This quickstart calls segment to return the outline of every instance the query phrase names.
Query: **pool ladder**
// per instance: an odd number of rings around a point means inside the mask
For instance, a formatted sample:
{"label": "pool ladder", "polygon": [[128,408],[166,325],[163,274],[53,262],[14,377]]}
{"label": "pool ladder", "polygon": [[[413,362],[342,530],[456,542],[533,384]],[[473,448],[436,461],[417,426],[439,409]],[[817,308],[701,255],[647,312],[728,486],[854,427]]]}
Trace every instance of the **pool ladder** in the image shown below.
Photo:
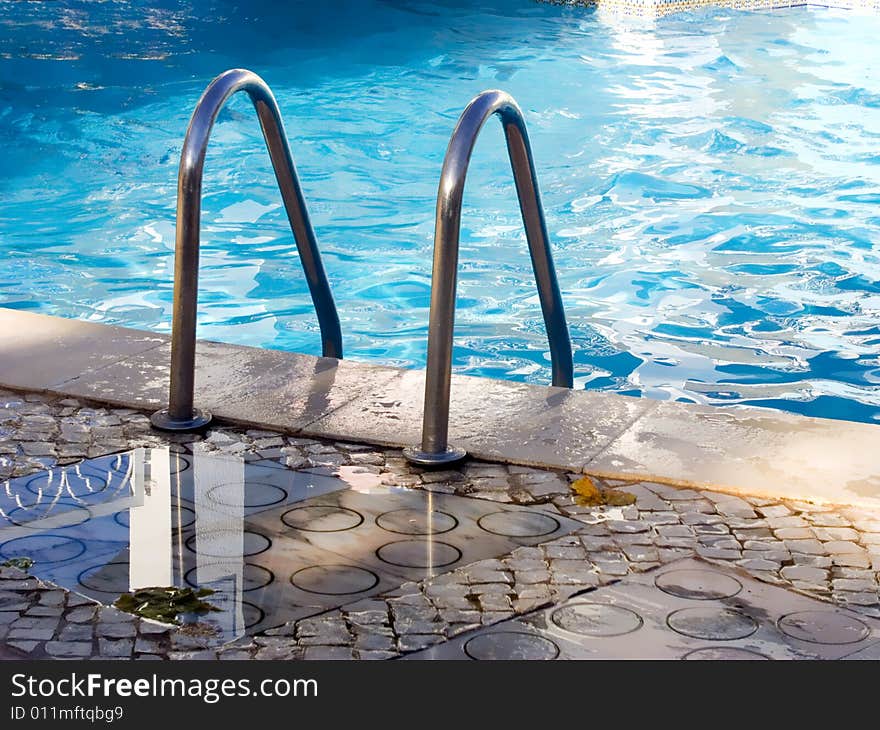
{"label": "pool ladder", "polygon": [[169,399],[168,407],[153,414],[150,421],[156,428],[172,431],[191,431],[206,427],[213,420],[210,413],[194,407],[194,384],[202,180],[207,145],[217,115],[230,97],[240,91],[246,92],[255,107],[317,314],[322,338],[322,354],[326,357],[342,358],[343,353],[340,323],[304,199],[278,106],[268,85],[258,75],[243,69],[232,69],[215,78],[202,95],[191,118],[184,141],[178,173],[175,270]]}
{"label": "pool ladder", "polygon": [[[473,99],[460,116],[444,158],[436,206],[434,248],[422,437],[420,446],[404,449],[405,458],[416,464],[429,467],[453,464],[464,458],[467,452],[448,443],[452,350],[462,202],[466,176],[474,145],[485,122],[495,114],[501,119],[549,343],[553,386],[573,388],[573,365],[570,339],[547,232],[531,149],[523,115],[513,98],[502,91],[488,90]],[[152,414],[152,425],[165,430],[188,431],[205,427],[211,420],[210,414],[193,407],[201,184],[205,153],[210,132],[219,111],[231,95],[242,90],[248,93],[256,109],[317,313],[322,337],[322,350],[324,357],[343,357],[339,319],[320,256],[276,102],[267,84],[251,71],[235,69],[223,73],[209,85],[195,108],[184,142],[179,170],[172,342],[169,407]]]}
{"label": "pool ladder", "polygon": [[454,463],[465,457],[465,450],[448,444],[452,349],[462,201],[467,171],[474,145],[485,122],[493,115],[498,115],[502,123],[549,343],[553,385],[571,388],[573,384],[573,360],[568,329],[549,242],[531,149],[523,115],[513,98],[503,91],[491,90],[482,93],[470,102],[458,120],[444,158],[436,205],[434,248],[422,436],[420,447],[404,449],[404,455],[412,463],[424,466],[436,466]]}

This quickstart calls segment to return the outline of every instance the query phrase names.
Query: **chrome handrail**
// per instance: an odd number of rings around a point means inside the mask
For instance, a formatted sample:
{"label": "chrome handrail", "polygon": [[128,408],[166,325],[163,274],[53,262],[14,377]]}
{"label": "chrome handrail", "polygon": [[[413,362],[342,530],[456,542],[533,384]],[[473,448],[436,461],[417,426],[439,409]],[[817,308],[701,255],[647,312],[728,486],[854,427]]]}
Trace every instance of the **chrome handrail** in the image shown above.
{"label": "chrome handrail", "polygon": [[322,340],[322,352],[325,357],[342,358],[342,343],[339,319],[308,214],[278,106],[268,85],[257,75],[245,69],[231,69],[216,77],[205,90],[192,115],[183,145],[178,175],[175,270],[169,399],[169,406],[153,414],[151,423],[162,430],[187,431],[202,428],[211,421],[211,413],[194,408],[194,382],[202,178],[207,145],[217,115],[228,99],[238,91],[245,91],[255,107],[319,321]]}
{"label": "chrome handrail", "polygon": [[465,450],[448,445],[448,435],[455,298],[463,192],[470,158],[477,138],[487,119],[495,113],[500,117],[503,127],[550,347],[553,385],[571,388],[573,384],[573,364],[570,340],[550,247],[528,135],[522,113],[513,98],[503,91],[487,90],[471,101],[460,117],[448,146],[443,165],[437,198],[424,408],[421,447],[404,449],[405,458],[417,465],[432,466],[454,463],[466,455]]}

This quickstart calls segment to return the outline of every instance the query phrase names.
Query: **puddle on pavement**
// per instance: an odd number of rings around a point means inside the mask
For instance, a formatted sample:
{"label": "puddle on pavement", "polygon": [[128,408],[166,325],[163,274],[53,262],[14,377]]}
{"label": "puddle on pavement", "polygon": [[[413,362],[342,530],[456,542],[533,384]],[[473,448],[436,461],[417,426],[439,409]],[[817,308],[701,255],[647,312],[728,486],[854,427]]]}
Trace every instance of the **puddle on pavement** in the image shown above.
{"label": "puddle on pavement", "polygon": [[121,594],[141,588],[174,586],[213,589],[209,602],[220,611],[180,620],[213,625],[219,642],[254,633],[363,598],[479,560],[508,553],[517,546],[538,544],[576,530],[581,524],[555,514],[479,500],[381,485],[377,476],[345,465],[332,470],[294,471],[272,461],[248,462],[238,457],[174,452],[156,447],[107,456],[5,482],[0,487],[0,561],[24,556],[35,560],[30,573],[111,605]]}
{"label": "puddle on pavement", "polygon": [[880,659],[880,621],[774,586],[764,584],[738,571],[694,559],[685,559],[643,574],[632,575],[615,584],[582,594],[554,607],[470,633],[449,642],[409,655],[405,659],[503,660],[608,659],[764,660],[773,659]]}

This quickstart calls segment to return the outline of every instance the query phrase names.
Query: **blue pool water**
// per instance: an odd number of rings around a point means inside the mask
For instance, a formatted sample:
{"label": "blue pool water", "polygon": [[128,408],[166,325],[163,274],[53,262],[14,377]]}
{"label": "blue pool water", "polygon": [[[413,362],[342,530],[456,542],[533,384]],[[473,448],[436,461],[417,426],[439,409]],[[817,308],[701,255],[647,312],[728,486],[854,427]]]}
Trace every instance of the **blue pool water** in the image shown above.
{"label": "blue pool water", "polygon": [[[880,18],[807,7],[763,14],[719,10],[679,15],[655,22],[609,20],[587,9],[509,0],[423,2],[343,0],[332,2],[0,2],[0,305],[159,331],[170,330],[176,171],[184,129],[201,89],[219,71],[239,65],[260,72],[277,94],[340,312],[348,358],[413,367],[424,366],[434,203],[442,156],[456,118],[469,99],[484,88],[505,88],[526,112],[574,345],[577,386],[722,405],[745,403],[849,420],[876,421],[880,396],[880,49]],[[220,117],[206,163],[200,337],[318,354],[318,329],[253,112],[241,97]],[[500,130],[493,121],[477,144],[466,193],[455,358],[457,372],[549,383],[547,348]]]}

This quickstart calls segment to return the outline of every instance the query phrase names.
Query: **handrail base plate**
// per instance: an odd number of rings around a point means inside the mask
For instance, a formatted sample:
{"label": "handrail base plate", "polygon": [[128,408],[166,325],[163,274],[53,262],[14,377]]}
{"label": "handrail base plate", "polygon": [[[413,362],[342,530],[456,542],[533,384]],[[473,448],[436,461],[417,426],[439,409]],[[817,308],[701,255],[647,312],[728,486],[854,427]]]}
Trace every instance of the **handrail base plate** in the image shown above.
{"label": "handrail base plate", "polygon": [[411,463],[421,467],[428,468],[449,466],[461,461],[467,456],[467,452],[463,449],[452,446],[448,446],[444,451],[435,453],[427,452],[417,448],[410,447],[403,450],[404,457]]}
{"label": "handrail base plate", "polygon": [[150,418],[152,426],[157,429],[165,431],[182,432],[198,431],[207,427],[212,421],[212,413],[193,408],[191,418],[187,419],[181,419],[172,417],[167,408],[154,412]]}

